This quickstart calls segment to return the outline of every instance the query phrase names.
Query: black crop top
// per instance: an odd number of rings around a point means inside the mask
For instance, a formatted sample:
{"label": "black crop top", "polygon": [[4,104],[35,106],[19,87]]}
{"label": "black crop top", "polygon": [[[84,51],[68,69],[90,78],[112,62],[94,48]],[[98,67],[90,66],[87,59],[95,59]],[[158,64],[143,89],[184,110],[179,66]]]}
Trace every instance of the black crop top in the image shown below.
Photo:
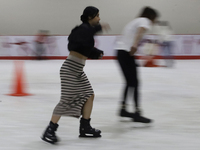
{"label": "black crop top", "polygon": [[98,49],[94,47],[94,37],[93,37],[95,33],[102,30],[102,29],[101,25],[96,25],[98,26],[93,27],[88,23],[82,23],[81,25],[76,27],[73,29],[72,29],[71,33],[68,38],[69,43],[68,44],[68,50],[71,51],[75,51],[89,58],[94,59],[98,59],[103,52],[104,51],[98,50]]}

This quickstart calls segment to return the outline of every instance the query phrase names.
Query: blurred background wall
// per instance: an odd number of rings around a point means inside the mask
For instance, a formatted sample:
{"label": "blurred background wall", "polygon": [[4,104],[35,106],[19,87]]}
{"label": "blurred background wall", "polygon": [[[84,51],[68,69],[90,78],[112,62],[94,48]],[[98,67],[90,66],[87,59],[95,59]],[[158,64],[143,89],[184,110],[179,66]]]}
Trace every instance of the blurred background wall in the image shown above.
{"label": "blurred background wall", "polygon": [[133,19],[138,16],[140,9],[145,6],[150,6],[158,10],[161,13],[160,20],[165,20],[169,21],[173,29],[176,34],[200,34],[200,0],[0,0],[0,35],[34,35],[40,30],[49,30],[51,35],[68,35],[73,27],[81,23],[79,18],[82,13],[84,8],[90,5],[98,7],[100,11],[101,22],[105,22],[109,23],[111,27],[111,31],[103,34],[120,34],[123,28],[127,23]]}

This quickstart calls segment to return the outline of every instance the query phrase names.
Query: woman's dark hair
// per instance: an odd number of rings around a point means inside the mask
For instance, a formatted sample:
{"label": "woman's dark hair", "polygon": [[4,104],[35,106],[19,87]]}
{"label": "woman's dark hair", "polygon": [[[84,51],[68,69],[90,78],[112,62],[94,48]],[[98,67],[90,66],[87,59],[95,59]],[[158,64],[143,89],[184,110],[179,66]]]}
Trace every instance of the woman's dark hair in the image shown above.
{"label": "woman's dark hair", "polygon": [[144,17],[149,19],[149,20],[153,21],[159,16],[157,11],[149,7],[145,7],[145,9],[144,7],[141,13],[140,17]]}
{"label": "woman's dark hair", "polygon": [[82,22],[88,22],[90,16],[91,20],[92,19],[99,13],[99,9],[95,7],[91,6],[89,6],[85,8],[83,12],[83,13],[80,18]]}

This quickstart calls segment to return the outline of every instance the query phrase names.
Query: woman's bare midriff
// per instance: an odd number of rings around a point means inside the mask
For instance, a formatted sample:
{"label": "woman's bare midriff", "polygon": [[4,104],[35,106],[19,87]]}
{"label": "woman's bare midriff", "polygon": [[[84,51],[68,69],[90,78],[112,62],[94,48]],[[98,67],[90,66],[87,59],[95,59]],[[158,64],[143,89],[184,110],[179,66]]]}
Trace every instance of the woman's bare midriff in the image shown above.
{"label": "woman's bare midriff", "polygon": [[79,53],[74,51],[70,51],[70,54],[68,54],[79,58],[82,59],[86,60],[87,58],[87,57]]}

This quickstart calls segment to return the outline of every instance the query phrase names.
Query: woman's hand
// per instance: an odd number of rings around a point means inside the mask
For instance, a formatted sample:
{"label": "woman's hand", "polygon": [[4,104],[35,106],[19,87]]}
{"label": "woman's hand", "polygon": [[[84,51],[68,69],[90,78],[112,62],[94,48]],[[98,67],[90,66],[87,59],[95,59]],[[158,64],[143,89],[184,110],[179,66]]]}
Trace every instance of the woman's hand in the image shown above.
{"label": "woman's hand", "polygon": [[103,53],[101,53],[99,57],[100,60],[103,56]]}
{"label": "woman's hand", "polygon": [[109,29],[110,31],[110,25],[107,23],[101,23],[101,25],[102,29],[106,31],[106,33]]}
{"label": "woman's hand", "polygon": [[129,51],[130,55],[131,56],[132,56],[136,53],[137,49],[137,48],[132,46],[130,52]]}

